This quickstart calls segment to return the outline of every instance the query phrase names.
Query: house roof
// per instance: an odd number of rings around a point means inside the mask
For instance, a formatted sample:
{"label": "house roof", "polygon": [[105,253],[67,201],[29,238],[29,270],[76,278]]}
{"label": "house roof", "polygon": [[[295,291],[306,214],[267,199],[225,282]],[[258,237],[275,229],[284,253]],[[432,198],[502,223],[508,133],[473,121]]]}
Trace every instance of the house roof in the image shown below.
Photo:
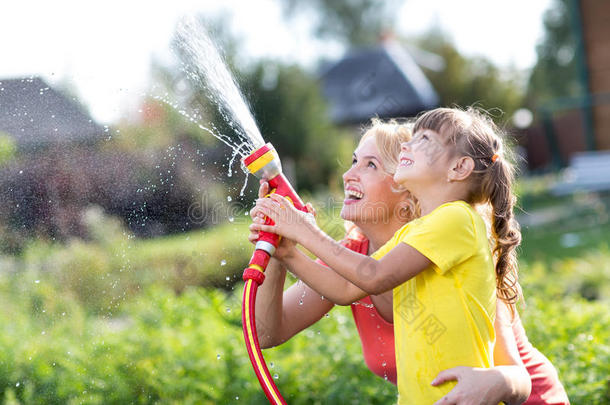
{"label": "house roof", "polygon": [[333,121],[341,124],[364,122],[375,116],[382,118],[414,116],[423,110],[437,107],[439,99],[433,87],[407,51],[395,42],[386,42],[377,47],[357,50],[348,54],[322,74],[323,92],[330,105],[330,113]]}
{"label": "house roof", "polygon": [[34,149],[58,143],[73,143],[92,142],[98,140],[103,136],[104,128],[98,124],[75,102],[52,88],[40,78],[0,79],[0,131],[11,135],[15,140],[18,146],[23,149]]}

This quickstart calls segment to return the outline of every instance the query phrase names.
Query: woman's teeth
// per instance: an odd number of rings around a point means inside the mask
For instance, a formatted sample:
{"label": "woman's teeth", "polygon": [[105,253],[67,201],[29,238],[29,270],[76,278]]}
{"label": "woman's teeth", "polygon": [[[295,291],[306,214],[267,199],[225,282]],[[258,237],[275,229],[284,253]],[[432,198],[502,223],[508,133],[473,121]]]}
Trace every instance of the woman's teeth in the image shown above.
{"label": "woman's teeth", "polygon": [[362,199],[364,195],[361,192],[353,190],[346,190],[345,195],[346,198],[349,199]]}

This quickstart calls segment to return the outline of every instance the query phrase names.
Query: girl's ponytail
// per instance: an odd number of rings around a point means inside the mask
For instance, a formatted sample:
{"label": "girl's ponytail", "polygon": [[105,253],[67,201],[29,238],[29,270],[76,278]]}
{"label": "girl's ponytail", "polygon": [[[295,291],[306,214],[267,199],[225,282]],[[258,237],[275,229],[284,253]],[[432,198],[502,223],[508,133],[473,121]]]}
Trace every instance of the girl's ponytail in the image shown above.
{"label": "girl's ponytail", "polygon": [[491,208],[491,226],[494,243],[493,252],[495,259],[496,280],[498,297],[511,306],[515,304],[522,294],[518,282],[518,266],[516,249],[521,244],[521,237],[520,226],[514,217],[513,210],[517,200],[512,190],[513,179],[514,175],[512,165],[500,156],[495,161],[491,163],[486,174],[484,194],[488,195]]}

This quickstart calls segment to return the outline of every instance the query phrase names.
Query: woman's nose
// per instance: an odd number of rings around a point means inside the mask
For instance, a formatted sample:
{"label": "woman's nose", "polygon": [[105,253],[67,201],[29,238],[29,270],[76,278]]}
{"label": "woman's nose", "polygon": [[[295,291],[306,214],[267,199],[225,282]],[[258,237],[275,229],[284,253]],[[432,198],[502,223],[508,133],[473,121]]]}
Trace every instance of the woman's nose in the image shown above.
{"label": "woman's nose", "polygon": [[357,166],[351,166],[343,175],[343,181],[346,182],[349,180],[353,180],[356,178],[355,167]]}
{"label": "woman's nose", "polygon": [[411,151],[411,147],[410,142],[404,142],[402,143],[401,144],[401,152],[409,152]]}

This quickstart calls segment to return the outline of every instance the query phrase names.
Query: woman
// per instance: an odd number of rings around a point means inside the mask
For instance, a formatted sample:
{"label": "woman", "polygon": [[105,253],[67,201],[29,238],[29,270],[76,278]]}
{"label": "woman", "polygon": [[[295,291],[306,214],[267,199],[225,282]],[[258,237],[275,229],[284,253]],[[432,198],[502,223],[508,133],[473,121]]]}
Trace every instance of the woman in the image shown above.
{"label": "woman", "polygon": [[[348,233],[343,243],[349,248],[363,254],[371,254],[386,242],[406,222],[415,218],[418,210],[407,191],[399,191],[392,179],[401,142],[409,141],[411,134],[406,126],[374,121],[355,151],[352,166],[343,176],[346,196],[340,216],[355,225]],[[256,304],[258,333],[262,348],[280,344],[318,320],[336,304],[350,305],[361,340],[366,364],[377,375],[396,383],[391,291],[380,295],[367,297],[357,302],[333,302],[322,297],[303,283],[297,283],[284,292],[285,268],[273,258],[266,271],[266,280],[259,290]],[[552,366],[544,357],[530,346],[518,318],[512,322],[507,306],[499,303],[495,325],[497,342],[494,351],[495,367],[490,369],[478,369],[459,367],[441,372],[431,384],[438,385],[457,379],[458,385],[438,403],[448,404],[457,403],[521,403],[530,397],[529,403],[567,403],[567,398]],[[267,186],[263,184],[260,191],[261,196],[266,194]],[[250,234],[250,241],[257,239],[256,231]],[[294,248],[286,243],[278,249]],[[523,364],[522,358],[527,361],[527,371]],[[254,220],[258,222],[260,218],[255,215]],[[276,256],[283,257],[280,251]]]}

